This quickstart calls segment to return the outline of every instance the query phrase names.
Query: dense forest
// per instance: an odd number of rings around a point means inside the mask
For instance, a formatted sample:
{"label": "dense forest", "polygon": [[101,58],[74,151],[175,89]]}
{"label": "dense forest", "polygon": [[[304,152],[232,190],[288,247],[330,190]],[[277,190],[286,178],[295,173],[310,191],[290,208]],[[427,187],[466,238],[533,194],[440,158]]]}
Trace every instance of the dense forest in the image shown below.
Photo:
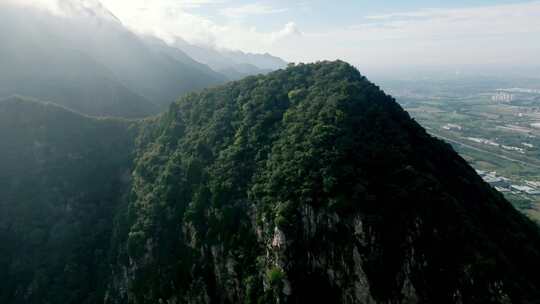
{"label": "dense forest", "polygon": [[103,278],[108,273],[107,258],[113,218],[117,213],[116,209],[128,189],[135,133],[138,123],[119,120],[89,118],[54,105],[13,98],[0,101],[0,137],[2,141],[0,152],[0,279],[0,303],[99,303],[97,296],[102,297],[104,286]]}
{"label": "dense forest", "polygon": [[501,195],[485,183],[449,145],[428,135],[397,103],[348,64],[338,61],[296,65],[262,76],[254,76],[182,97],[160,116],[140,121],[89,118],[60,107],[16,99],[0,101],[0,135],[6,148],[0,150],[0,191],[0,279],[0,302],[5,303],[424,303],[536,303],[540,297],[540,230],[516,210]]}

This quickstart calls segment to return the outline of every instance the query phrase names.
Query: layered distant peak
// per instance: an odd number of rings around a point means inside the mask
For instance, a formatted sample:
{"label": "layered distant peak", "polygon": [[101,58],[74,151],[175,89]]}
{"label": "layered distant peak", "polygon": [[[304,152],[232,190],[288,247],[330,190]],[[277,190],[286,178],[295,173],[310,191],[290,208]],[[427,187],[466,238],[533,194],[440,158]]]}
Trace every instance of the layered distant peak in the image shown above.
{"label": "layered distant peak", "polygon": [[97,1],[63,0],[55,3],[56,7],[64,13],[55,14],[53,7],[49,11],[37,9],[38,6],[24,7],[15,5],[3,6],[0,14],[0,97],[18,94],[54,102],[85,114],[104,116],[141,117],[154,114],[164,109],[181,95],[225,82],[224,76],[193,60],[178,50],[163,46],[157,49],[126,28],[107,10]]}
{"label": "layered distant peak", "polygon": [[223,50],[222,52],[225,56],[238,63],[244,63],[251,64],[258,67],[262,69],[275,70],[283,68],[287,65],[287,62],[280,58],[267,53],[263,54],[247,53],[241,51],[237,51]]}
{"label": "layered distant peak", "polygon": [[181,50],[196,60],[209,66],[215,71],[224,74],[231,80],[237,80],[249,75],[264,74],[287,66],[287,62],[280,58],[267,54],[256,54],[217,48],[212,46],[205,46],[192,44],[178,37],[172,45]]}

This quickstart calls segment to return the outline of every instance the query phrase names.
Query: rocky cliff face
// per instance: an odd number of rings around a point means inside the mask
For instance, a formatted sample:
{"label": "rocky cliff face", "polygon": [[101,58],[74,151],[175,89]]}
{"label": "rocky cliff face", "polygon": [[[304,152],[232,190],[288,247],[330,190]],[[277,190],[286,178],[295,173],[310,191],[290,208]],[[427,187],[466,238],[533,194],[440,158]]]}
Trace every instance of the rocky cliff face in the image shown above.
{"label": "rocky cliff face", "polygon": [[168,113],[141,138],[127,211],[116,224],[113,243],[118,245],[113,257],[113,276],[105,297],[107,303],[472,303],[532,303],[540,298],[540,235],[537,227],[513,209],[503,197],[483,182],[450,146],[430,136],[402,110],[396,102],[344,62],[324,62],[311,65],[299,65],[264,76],[253,77],[186,97],[172,105]]}

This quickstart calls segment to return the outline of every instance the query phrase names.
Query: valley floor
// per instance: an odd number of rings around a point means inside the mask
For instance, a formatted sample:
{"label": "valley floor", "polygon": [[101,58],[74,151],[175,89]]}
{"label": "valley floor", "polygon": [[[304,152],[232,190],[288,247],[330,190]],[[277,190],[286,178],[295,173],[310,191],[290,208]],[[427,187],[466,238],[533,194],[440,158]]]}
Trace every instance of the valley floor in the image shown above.
{"label": "valley floor", "polygon": [[404,108],[431,134],[451,144],[457,152],[469,162],[485,180],[502,193],[520,210],[536,221],[540,223],[540,130],[538,122],[540,122],[540,94],[535,90],[499,88],[473,92],[461,92],[457,90],[450,93],[437,91],[422,94],[400,91],[392,92]]}

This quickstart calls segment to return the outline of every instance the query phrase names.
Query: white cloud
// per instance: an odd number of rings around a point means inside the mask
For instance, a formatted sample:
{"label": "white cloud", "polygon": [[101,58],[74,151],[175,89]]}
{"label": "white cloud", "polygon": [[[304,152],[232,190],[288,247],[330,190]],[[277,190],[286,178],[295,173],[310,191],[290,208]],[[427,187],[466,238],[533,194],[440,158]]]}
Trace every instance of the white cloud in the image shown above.
{"label": "white cloud", "polygon": [[269,36],[270,42],[272,43],[282,39],[289,38],[287,37],[301,36],[302,34],[296,23],[292,22],[288,22],[281,30],[274,32],[270,33]]}
{"label": "white cloud", "polygon": [[279,55],[285,54],[294,60],[309,61],[326,58],[340,58],[360,65],[381,66],[468,64],[520,65],[533,64],[540,64],[540,60],[536,54],[540,53],[540,1],[508,5],[496,5],[480,7],[456,9],[430,9],[382,15],[367,16],[360,22],[348,27],[329,29],[324,32],[313,32],[304,29],[303,35],[294,42],[280,45],[281,49],[286,51],[273,51]]}
{"label": "white cloud", "polygon": [[[300,31],[296,23],[290,22],[272,31],[262,31],[258,28],[246,24],[248,16],[262,16],[284,12],[283,8],[276,8],[259,2],[242,6],[231,6],[229,2],[214,0],[186,1],[166,0],[153,1],[140,0],[102,0],[124,22],[137,31],[155,34],[171,42],[178,35],[191,42],[213,45],[219,48],[230,48],[253,52],[269,52],[293,61],[308,61],[340,58],[354,63],[373,65],[423,65],[453,63],[486,63],[539,61],[532,53],[540,51],[540,8],[540,1],[508,5],[496,5],[473,8],[451,9],[427,9],[389,14],[359,17],[359,23],[317,31],[304,28]],[[226,17],[221,23],[211,17],[196,14],[191,8],[210,5],[218,15]]]}
{"label": "white cloud", "polygon": [[[218,23],[208,17],[196,14],[190,8],[206,6],[220,7],[227,4],[224,0],[207,0],[191,1],[161,0],[150,3],[146,0],[101,0],[105,5],[125,24],[136,32],[155,35],[169,42],[173,42],[176,38],[180,37],[192,43],[212,46],[219,48],[238,49],[253,52],[266,52],[270,46],[277,41],[300,34],[298,27],[292,22],[285,24],[283,28],[275,31],[265,32],[235,21],[230,22]],[[283,10],[257,4],[233,8],[225,12],[235,19],[248,14],[273,14]],[[225,9],[219,9],[220,13],[224,13]]]}
{"label": "white cloud", "polygon": [[494,35],[502,35],[540,32],[540,2],[525,3],[510,5],[499,5],[473,8],[453,9],[429,9],[412,12],[398,13],[382,15],[368,16],[367,19],[373,22],[372,25],[378,25],[382,28],[392,29],[404,38],[416,37],[423,38],[449,39],[475,37],[488,37]]}
{"label": "white cloud", "polygon": [[49,11],[56,14],[60,14],[61,13],[61,9],[60,9],[58,0],[0,0],[0,5],[3,4],[20,6],[25,7],[32,7],[40,9]]}
{"label": "white cloud", "polygon": [[213,44],[215,39],[214,34],[219,31],[218,26],[208,19],[189,12],[189,9],[196,8],[206,5],[217,5],[225,2],[222,0],[190,0],[186,1],[178,0],[161,0],[157,1],[137,0],[102,0],[102,3],[118,17],[126,26],[139,33],[155,35],[167,41],[172,42],[176,37],[180,36],[190,41],[205,44]]}
{"label": "white cloud", "polygon": [[[540,1],[457,9],[426,9],[363,17],[359,13],[358,23],[347,26],[326,27],[324,31],[303,27],[301,32],[296,23],[292,21],[272,30],[261,31],[260,27],[247,25],[247,16],[266,16],[283,12],[283,9],[257,3],[243,6],[232,6],[233,1],[223,0],[101,0],[124,24],[138,32],[154,34],[171,42],[179,36],[191,42],[253,52],[269,52],[292,61],[309,61],[340,58],[361,65],[423,65],[463,63],[498,64],[519,64],[540,63],[540,38]],[[54,7],[58,0],[0,0],[46,7]],[[286,13],[303,13],[304,9],[290,9]],[[317,10],[316,6],[310,3],[309,10]],[[200,15],[202,11],[210,15]],[[66,1],[82,1],[78,0],[61,0]]]}
{"label": "white cloud", "polygon": [[235,7],[230,7],[224,8],[220,10],[220,14],[230,18],[239,19],[243,18],[247,16],[272,14],[284,12],[286,11],[286,9],[280,8],[275,8],[271,6],[259,3],[252,3],[241,6]]}

